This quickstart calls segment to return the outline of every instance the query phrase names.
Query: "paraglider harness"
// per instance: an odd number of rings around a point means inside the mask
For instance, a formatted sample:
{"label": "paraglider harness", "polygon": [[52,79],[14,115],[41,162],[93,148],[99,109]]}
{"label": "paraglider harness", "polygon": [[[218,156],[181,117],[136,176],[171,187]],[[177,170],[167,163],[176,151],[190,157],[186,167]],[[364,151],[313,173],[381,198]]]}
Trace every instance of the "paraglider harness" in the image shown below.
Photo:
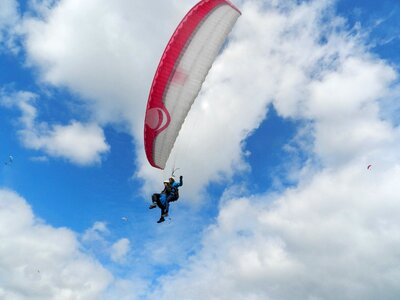
{"label": "paraglider harness", "polygon": [[170,199],[169,201],[172,202],[177,201],[179,198],[179,191],[178,187],[173,187],[171,184]]}
{"label": "paraglider harness", "polygon": [[[175,181],[174,176],[175,171],[179,170],[179,168],[174,168],[171,175],[170,180],[169,178],[170,184],[170,194],[169,201],[172,202],[177,201],[179,198],[179,191],[178,186],[174,186]],[[182,186],[183,184],[183,176],[180,176],[179,179],[180,179],[180,183],[179,186]],[[172,183],[171,181],[172,179]]]}

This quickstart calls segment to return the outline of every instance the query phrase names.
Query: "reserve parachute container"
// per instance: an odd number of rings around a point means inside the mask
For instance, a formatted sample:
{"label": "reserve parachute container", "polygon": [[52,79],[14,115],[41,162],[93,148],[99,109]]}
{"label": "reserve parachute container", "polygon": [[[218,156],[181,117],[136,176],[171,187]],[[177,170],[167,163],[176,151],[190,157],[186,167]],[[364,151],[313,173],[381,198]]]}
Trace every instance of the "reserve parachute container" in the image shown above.
{"label": "reserve parachute container", "polygon": [[146,110],[144,129],[144,142],[147,159],[152,166],[160,169],[164,169],[182,125],[194,101],[197,96],[206,77],[225,40],[241,13],[229,0],[202,0],[190,10],[180,23],[168,43],[161,58],[152,83]]}

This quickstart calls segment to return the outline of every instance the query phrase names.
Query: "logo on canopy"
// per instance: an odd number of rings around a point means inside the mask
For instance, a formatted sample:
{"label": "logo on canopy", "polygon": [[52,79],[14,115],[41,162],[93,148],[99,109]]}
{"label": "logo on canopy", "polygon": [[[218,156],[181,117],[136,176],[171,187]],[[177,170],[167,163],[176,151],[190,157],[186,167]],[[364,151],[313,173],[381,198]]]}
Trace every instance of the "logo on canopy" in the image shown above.
{"label": "logo on canopy", "polygon": [[170,120],[170,117],[168,113],[165,109],[157,107],[148,110],[145,119],[145,124],[155,131],[161,131],[166,128],[169,124]]}

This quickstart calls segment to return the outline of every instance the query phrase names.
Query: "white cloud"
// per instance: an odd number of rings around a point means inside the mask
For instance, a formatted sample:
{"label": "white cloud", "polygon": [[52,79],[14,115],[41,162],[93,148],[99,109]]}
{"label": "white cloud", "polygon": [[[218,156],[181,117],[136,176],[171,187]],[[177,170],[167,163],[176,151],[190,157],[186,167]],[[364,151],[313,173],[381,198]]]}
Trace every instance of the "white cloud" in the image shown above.
{"label": "white cloud", "polygon": [[29,92],[19,92],[9,95],[2,91],[2,95],[1,103],[5,106],[11,107],[15,106],[22,112],[19,121],[22,128],[18,131],[21,141],[27,148],[44,151],[51,156],[65,158],[74,163],[81,165],[88,165],[101,162],[101,155],[108,152],[110,147],[106,142],[103,130],[97,124],[93,123],[83,124],[73,120],[69,125],[50,125],[45,122],[36,122],[38,112],[33,104],[38,96]]}
{"label": "white cloud", "polygon": [[104,236],[110,233],[107,227],[107,223],[98,221],[93,224],[93,226],[85,231],[82,237],[82,241],[87,242],[103,242],[105,241]]}
{"label": "white cloud", "polygon": [[4,30],[4,28],[5,28],[16,22],[18,18],[16,17],[18,16],[17,11],[18,4],[16,1],[12,0],[5,0],[0,3],[0,32]]}
{"label": "white cloud", "polygon": [[18,2],[14,0],[2,0],[0,3],[0,51],[3,47],[3,45],[8,49],[12,51],[17,51],[17,48],[14,42],[15,35],[16,31],[16,27],[18,24],[19,19],[18,10]]}
{"label": "white cloud", "polygon": [[170,19],[177,20],[188,6],[177,1],[148,2],[136,2],[121,0],[111,2],[103,0],[88,1],[84,2],[77,0],[62,0],[53,5],[36,6],[42,13],[41,18],[32,17],[25,20],[26,38],[26,47],[29,63],[40,68],[43,81],[58,86],[65,86],[78,93],[86,99],[93,112],[101,122],[120,122],[134,125],[134,131],[143,126],[143,115],[148,91],[157,61],[174,26]]}
{"label": "white cloud", "polygon": [[381,61],[366,57],[356,57],[348,56],[342,63],[336,71],[326,75],[319,81],[310,84],[310,97],[307,102],[307,114],[312,120],[316,120],[315,125],[315,152],[323,159],[326,164],[331,166],[348,161],[356,156],[361,156],[394,143],[398,137],[396,131],[389,122],[380,118],[379,107],[379,101],[387,97],[391,83],[396,79],[395,71]]}
{"label": "white cloud", "polygon": [[83,234],[81,239],[83,243],[87,248],[91,250],[94,255],[101,257],[106,257],[115,263],[122,264],[127,262],[127,256],[130,250],[130,240],[127,238],[121,238],[113,243],[109,240],[111,233],[106,223],[98,221],[93,224],[93,226],[86,230]]}
{"label": "white cloud", "polygon": [[323,171],[317,174],[310,183],[288,191],[275,200],[265,196],[226,201],[221,211],[216,225],[211,227],[205,234],[202,250],[188,261],[178,273],[161,278],[164,283],[151,299],[337,299],[396,299],[400,291],[397,284],[400,274],[398,251],[400,247],[400,223],[397,216],[400,212],[398,179],[400,175],[400,165],[395,165],[389,169],[369,172],[363,164],[353,163],[338,172]]}
{"label": "white cloud", "polygon": [[49,130],[39,133],[30,129],[21,131],[20,134],[26,147],[38,150],[43,150],[51,156],[66,158],[74,163],[82,165],[87,165],[100,162],[101,158],[101,154],[108,152],[109,146],[106,144],[104,134],[101,128],[95,124],[84,124],[74,121],[70,124],[65,126],[55,125]]}
{"label": "white cloud", "polygon": [[79,244],[74,233],[64,228],[54,228],[45,224],[34,216],[30,207],[23,199],[12,191],[0,190],[0,238],[1,242],[0,251],[0,298],[6,300],[39,299],[81,299],[90,300],[99,299],[112,281],[110,273],[91,257],[81,252]]}
{"label": "white cloud", "polygon": [[[145,293],[149,283],[138,277],[116,278],[96,260],[95,256],[83,251],[89,243],[95,243],[100,242],[104,247],[103,251],[111,253],[108,241],[104,237],[110,233],[105,223],[97,222],[83,234],[81,239],[84,244],[79,243],[78,235],[67,228],[55,228],[45,223],[34,215],[31,208],[23,198],[10,190],[0,189],[0,297],[5,300],[69,300],[73,299],[90,300],[103,300],[137,299]],[[118,263],[123,262],[129,249],[129,240],[121,239],[113,245],[113,255]]]}
{"label": "white cloud", "polygon": [[128,253],[130,249],[130,242],[127,238],[123,238],[121,239],[120,239],[111,246],[111,260],[118,263],[123,263],[125,260]]}
{"label": "white cloud", "polygon": [[104,295],[104,300],[125,300],[142,299],[146,299],[146,291],[149,285],[147,281],[137,277],[133,277],[126,279],[121,279],[116,281],[112,288],[109,289]]}

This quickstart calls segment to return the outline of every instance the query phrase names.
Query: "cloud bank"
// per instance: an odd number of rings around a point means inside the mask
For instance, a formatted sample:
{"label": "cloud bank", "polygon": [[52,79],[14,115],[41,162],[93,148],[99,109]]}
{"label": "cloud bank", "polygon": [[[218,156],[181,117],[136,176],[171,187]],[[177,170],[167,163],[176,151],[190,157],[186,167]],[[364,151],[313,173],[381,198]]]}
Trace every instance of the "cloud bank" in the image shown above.
{"label": "cloud bank", "polygon": [[66,228],[54,228],[44,223],[34,216],[30,207],[23,198],[11,191],[0,189],[0,238],[1,242],[0,251],[0,297],[5,300],[34,299],[99,299],[113,279],[111,274],[92,258],[81,251],[80,246],[74,233]]}
{"label": "cloud bank", "polygon": [[178,272],[160,279],[162,286],[151,299],[250,299],[396,299],[400,292],[397,282],[400,274],[398,250],[400,246],[400,223],[397,216],[400,211],[398,180],[400,173],[400,165],[384,170],[369,172],[361,164],[351,164],[338,172],[324,171],[316,175],[311,182],[288,191],[272,200],[270,195],[247,198],[231,198],[222,208],[217,221],[206,233],[199,253],[190,258],[187,265]]}

